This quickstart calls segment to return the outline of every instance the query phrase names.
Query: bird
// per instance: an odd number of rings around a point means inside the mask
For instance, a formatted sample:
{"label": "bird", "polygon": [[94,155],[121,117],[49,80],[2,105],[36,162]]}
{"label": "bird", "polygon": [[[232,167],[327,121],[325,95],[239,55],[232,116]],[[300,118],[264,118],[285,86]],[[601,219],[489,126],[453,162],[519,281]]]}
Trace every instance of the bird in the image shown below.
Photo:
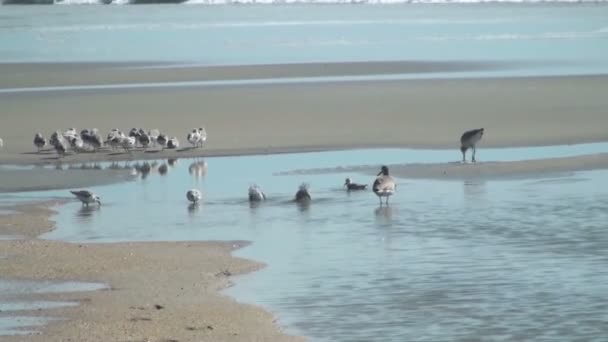
{"label": "bird", "polygon": [[146,150],[151,143],[152,141],[149,135],[145,132],[141,132],[138,138],[138,140],[141,146]]}
{"label": "bird", "polygon": [[64,140],[57,140],[57,141],[53,146],[59,157],[62,157],[66,155],[67,148],[66,147]]}
{"label": "bird", "polygon": [[266,200],[266,196],[265,194],[257,184],[254,184],[249,187],[248,192],[249,201],[252,202],[257,202],[261,201]]}
{"label": "bird", "polygon": [[360,184],[352,182],[352,179],[350,178],[346,178],[345,181],[344,185],[347,189],[348,191],[365,190],[367,186],[367,184]]}
{"label": "bird", "polygon": [[121,144],[124,150],[127,152],[131,153],[131,150],[136,147],[136,141],[137,141],[135,136],[128,136],[123,138],[122,139]]}
{"label": "bird", "polygon": [[38,150],[39,153],[45,146],[46,146],[47,142],[45,138],[43,137],[41,133],[36,133],[33,141],[34,145]]}
{"label": "bird", "polygon": [[381,205],[382,205],[382,197],[386,197],[386,203],[388,206],[389,197],[394,194],[396,188],[396,184],[393,178],[389,174],[389,170],[387,166],[382,166],[380,171],[377,176],[374,182],[372,187],[373,191],[378,197]]}
{"label": "bird", "polygon": [[186,197],[190,202],[194,203],[198,203],[201,200],[202,196],[201,192],[199,190],[195,189],[191,189],[186,192]]}
{"label": "bird", "polygon": [[475,157],[476,149],[476,145],[481,139],[484,133],[484,128],[478,128],[480,129],[475,129],[464,132],[460,139],[461,145],[460,149],[463,157],[463,162],[466,162],[466,152],[470,147],[473,151],[472,156],[472,162],[476,162]]}
{"label": "bird", "polygon": [[167,144],[169,139],[168,139],[167,135],[160,133],[157,136],[156,141],[161,147],[164,150]]}
{"label": "bird", "polygon": [[171,149],[175,149],[179,147],[179,140],[175,137],[171,137],[167,142],[167,148]]}
{"label": "bird", "polygon": [[81,201],[83,205],[90,206],[88,205],[92,203],[96,203],[100,206],[101,204],[100,197],[88,190],[80,190],[76,191],[69,191],[74,195]]}
{"label": "bird", "polygon": [[191,144],[193,148],[198,147],[201,137],[199,132],[197,129],[193,129],[192,132],[188,133],[187,136],[187,141]]}
{"label": "bird", "polygon": [[311,200],[311,196],[309,192],[309,185],[306,183],[302,183],[299,187],[299,188],[295,195],[295,201],[299,203],[309,203]]}
{"label": "bird", "polygon": [[71,138],[73,138],[79,136],[77,132],[76,128],[70,128],[68,129],[62,133],[63,137],[67,140],[68,140]]}
{"label": "bird", "polygon": [[76,152],[82,152],[84,149],[84,143],[80,136],[76,136],[68,138],[68,140],[72,149]]}
{"label": "bird", "polygon": [[0,148],[4,147],[3,146],[3,140],[4,139],[0,138]]}

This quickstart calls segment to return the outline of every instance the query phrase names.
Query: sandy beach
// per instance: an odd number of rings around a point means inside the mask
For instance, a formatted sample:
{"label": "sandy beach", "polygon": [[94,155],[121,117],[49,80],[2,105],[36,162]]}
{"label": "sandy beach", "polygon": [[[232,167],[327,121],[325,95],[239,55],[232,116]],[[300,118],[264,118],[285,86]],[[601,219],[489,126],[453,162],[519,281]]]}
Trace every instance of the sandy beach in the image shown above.
{"label": "sandy beach", "polygon": [[[5,146],[0,152],[0,164],[39,164],[202,156],[257,154],[380,147],[442,148],[458,150],[461,132],[483,126],[487,131],[479,148],[583,143],[607,140],[608,76],[594,76],[411,80],[303,83],[81,90],[48,90],[1,92],[10,88],[91,85],[297,77],[341,76],[474,70],[485,65],[472,65],[392,62],[363,65],[354,63],[298,65],[294,66],[151,68],[147,65],[108,65],[16,64],[0,66],[7,76],[0,81],[0,97],[4,111],[0,134]],[[0,247],[9,260],[0,262],[0,273],[9,279],[80,280],[108,283],[112,290],[33,297],[57,300],[77,300],[81,306],[51,310],[51,315],[70,318],[43,328],[43,335],[3,337],[5,341],[228,341],[282,341],[301,340],[281,333],[271,314],[259,308],[239,303],[217,292],[230,284],[230,276],[253,271],[264,265],[230,256],[243,242],[209,243],[205,242],[77,244],[41,240],[36,237],[53,228],[51,207],[61,203],[51,202],[13,207],[17,212],[0,216],[0,235],[21,235],[24,239],[0,241]],[[53,153],[33,153],[32,137],[37,130],[48,136],[56,129],[96,127],[105,133],[115,126],[127,132],[131,127],[158,128],[186,144],[185,137],[190,128],[205,126],[209,135],[208,144],[202,149],[136,151],[132,154],[106,151],[68,155],[60,161]],[[392,174],[406,178],[468,179],[573,171],[608,167],[608,153],[589,156],[502,163],[480,163],[477,169],[458,164],[426,165],[391,165]],[[129,179],[124,170],[33,170],[24,171],[4,170],[0,191],[37,190],[113,183]],[[350,169],[365,174],[376,170],[377,166]],[[337,170],[308,170],[312,173]]]}
{"label": "sandy beach", "polygon": [[231,276],[253,271],[264,265],[231,256],[232,251],[246,244],[240,241],[221,243],[199,242],[90,244],[74,244],[35,239],[38,235],[52,229],[54,224],[48,218],[54,213],[49,207],[61,204],[60,200],[12,207],[16,212],[0,216],[0,235],[26,235],[22,240],[0,240],[0,249],[5,259],[0,262],[0,272],[4,278],[38,280],[83,280],[105,283],[111,288],[105,291],[31,295],[20,299],[35,300],[66,300],[79,302],[80,306],[20,313],[34,316],[47,315],[69,319],[44,327],[41,335],[15,336],[2,336],[3,341],[164,341],[297,341],[301,339],[282,334],[277,327],[271,314],[253,306],[238,303],[218,292],[231,284]]}
{"label": "sandy beach", "polygon": [[[131,127],[157,128],[181,140],[182,150],[160,152],[152,151],[129,154],[102,152],[67,156],[64,161],[143,159],[165,158],[170,156],[231,155],[374,147],[457,148],[460,134],[470,128],[483,127],[487,130],[482,145],[487,147],[568,144],[608,140],[608,118],[605,114],[608,102],[604,94],[608,91],[607,76],[574,76],[570,77],[546,77],[372,81],[242,85],[50,91],[6,93],[0,94],[5,114],[0,134],[6,147],[0,152],[0,163],[47,163],[56,161],[54,154],[30,154],[34,149],[31,141],[38,130],[48,136],[56,129],[96,127],[105,133],[115,126],[127,132]],[[219,68],[189,67],[187,72],[177,68],[123,70],[119,76],[108,72],[108,83],[160,81],[167,74],[167,80],[176,82],[191,79],[193,74],[200,79],[221,80],[226,78],[247,79],[253,77],[318,76],[321,71],[326,75],[358,75],[357,63],[300,66],[288,74],[289,67],[223,67]],[[73,68],[70,79],[30,82],[28,86],[98,83],[94,68]],[[207,146],[200,150],[189,150],[185,137],[191,128],[205,125],[209,136]],[[370,73],[413,71],[415,64],[377,63],[372,65]],[[42,64],[36,67],[42,75],[63,66]],[[103,73],[102,63],[97,73]]]}

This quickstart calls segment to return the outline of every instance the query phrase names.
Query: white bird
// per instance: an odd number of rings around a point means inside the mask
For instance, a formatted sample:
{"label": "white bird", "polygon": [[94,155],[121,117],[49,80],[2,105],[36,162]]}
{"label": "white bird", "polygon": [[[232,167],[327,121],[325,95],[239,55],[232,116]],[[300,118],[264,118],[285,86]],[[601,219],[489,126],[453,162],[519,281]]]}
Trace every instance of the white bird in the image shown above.
{"label": "white bird", "polygon": [[266,196],[265,194],[257,184],[254,184],[249,187],[248,192],[249,201],[252,202],[256,202],[266,200]]}
{"label": "white bird", "polygon": [[70,138],[73,138],[79,136],[77,132],[76,128],[69,128],[62,134],[65,139],[70,140]]}
{"label": "white bird", "polygon": [[467,131],[462,135],[460,141],[461,141],[461,145],[460,149],[463,156],[463,162],[466,162],[466,152],[470,147],[473,151],[472,156],[472,162],[476,162],[475,157],[476,149],[476,145],[481,139],[484,133],[484,127],[479,129],[475,129]]}
{"label": "white bird", "polygon": [[188,133],[187,137],[187,141],[193,146],[193,148],[198,146],[201,138],[199,133],[197,129],[193,129],[192,132]]}
{"label": "white bird", "polygon": [[393,178],[389,175],[389,171],[387,166],[382,166],[380,171],[377,176],[373,184],[372,188],[374,192],[378,197],[380,201],[380,205],[382,205],[382,197],[386,197],[386,203],[388,206],[389,197],[393,195],[396,189],[396,184]]}
{"label": "white bird", "polygon": [[158,129],[151,129],[153,130],[149,130],[148,135],[150,139],[153,146],[156,146],[158,135],[159,137],[160,133]]}
{"label": "white bird", "polygon": [[186,192],[186,197],[190,202],[194,203],[198,203],[201,199],[202,197],[202,193],[199,190],[195,189],[191,189]]}
{"label": "white bird", "polygon": [[123,137],[121,143],[124,150],[130,153],[132,149],[136,147],[136,138],[133,136]]}
{"label": "white bird", "polygon": [[81,201],[83,205],[90,206],[88,205],[92,203],[96,203],[100,206],[101,204],[100,197],[88,190],[81,190],[77,191],[69,191],[74,195]]}
{"label": "white bird", "polygon": [[194,162],[190,164],[188,170],[190,172],[188,173],[197,177],[202,177],[206,175],[207,169],[208,167],[206,162],[204,161],[197,161],[199,162]]}

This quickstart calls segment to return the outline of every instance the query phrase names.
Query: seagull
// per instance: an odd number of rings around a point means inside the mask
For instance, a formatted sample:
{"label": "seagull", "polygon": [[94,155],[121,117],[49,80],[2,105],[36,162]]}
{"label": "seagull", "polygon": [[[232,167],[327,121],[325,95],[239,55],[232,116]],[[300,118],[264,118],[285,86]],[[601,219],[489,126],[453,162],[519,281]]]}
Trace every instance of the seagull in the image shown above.
{"label": "seagull", "polygon": [[463,162],[466,162],[466,152],[470,147],[473,151],[472,156],[472,162],[476,162],[475,157],[476,149],[476,145],[481,139],[484,133],[484,128],[478,128],[480,129],[475,129],[467,131],[462,135],[460,141],[461,141],[461,145],[460,149],[462,153],[463,157]]}
{"label": "seagull", "polygon": [[163,150],[166,147],[168,140],[167,136],[164,134],[158,134],[157,138],[156,139],[157,143],[162,147]]}
{"label": "seagull", "polygon": [[158,135],[159,137],[160,133],[158,129],[153,129],[148,131],[148,135],[151,141],[152,145],[156,146]]}
{"label": "seagull", "polygon": [[152,140],[151,139],[149,135],[145,132],[139,134],[138,140],[141,145],[144,149],[145,150],[150,145]]}
{"label": "seagull", "polygon": [[100,197],[96,195],[92,192],[88,190],[81,190],[77,191],[69,191],[74,195],[81,201],[83,205],[90,206],[88,205],[92,203],[96,203],[100,206],[101,204]]}
{"label": "seagull", "polygon": [[201,192],[199,190],[195,189],[190,189],[192,190],[188,190],[186,194],[186,197],[189,201],[193,203],[197,203],[201,200],[202,196]]}
{"label": "seagull", "polygon": [[65,139],[59,131],[56,131],[50,135],[49,144],[53,146],[55,146],[59,144],[59,143],[63,143]]}
{"label": "seagull", "polygon": [[187,137],[187,141],[194,147],[198,147],[201,138],[200,134],[197,129],[193,129],[192,132],[188,133]]}
{"label": "seagull", "polygon": [[266,200],[266,196],[265,194],[257,184],[254,184],[249,187],[248,192],[249,201],[252,202],[257,202],[261,201]]}
{"label": "seagull", "polygon": [[177,138],[175,137],[171,137],[167,142],[167,148],[171,149],[175,149],[179,147],[179,142]]}
{"label": "seagull", "polygon": [[386,197],[386,203],[388,206],[389,197],[394,194],[396,188],[396,184],[393,178],[389,174],[389,170],[387,166],[382,166],[380,171],[377,176],[373,184],[372,188],[374,192],[378,197],[380,201],[380,205],[382,205],[382,197]]}
{"label": "seagull", "polygon": [[348,191],[361,190],[365,190],[367,186],[367,184],[361,184],[353,183],[351,178],[346,178],[345,181],[344,185],[347,189]]}
{"label": "seagull", "polygon": [[45,138],[43,137],[41,133],[36,133],[34,138],[33,142],[39,153],[45,146],[46,146],[47,142]]}
{"label": "seagull", "polygon": [[78,136],[79,136],[77,132],[76,128],[69,128],[62,134],[64,138],[69,140],[70,138],[74,138]]}
{"label": "seagull", "polygon": [[307,203],[311,201],[311,197],[308,188],[309,190],[309,186],[307,183],[303,183],[299,186],[299,190],[296,192],[295,197],[295,201],[299,203]]}
{"label": "seagull", "polygon": [[129,136],[123,138],[121,143],[124,150],[130,153],[131,153],[131,150],[136,147],[136,138],[133,136]]}

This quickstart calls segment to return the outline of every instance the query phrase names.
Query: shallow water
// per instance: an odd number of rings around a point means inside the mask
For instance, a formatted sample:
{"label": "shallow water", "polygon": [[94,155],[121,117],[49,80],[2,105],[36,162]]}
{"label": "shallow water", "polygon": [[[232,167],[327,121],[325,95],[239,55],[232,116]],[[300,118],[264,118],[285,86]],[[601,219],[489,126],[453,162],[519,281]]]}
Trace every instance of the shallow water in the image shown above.
{"label": "shallow water", "polygon": [[107,288],[107,286],[99,283],[81,282],[70,281],[66,282],[46,281],[41,281],[9,280],[0,278],[0,312],[4,314],[0,318],[0,336],[5,335],[16,335],[33,334],[38,333],[36,329],[50,322],[61,318],[46,316],[33,316],[27,315],[27,311],[42,311],[48,309],[77,306],[78,302],[62,301],[28,300],[23,297],[32,294],[64,293],[69,292],[94,291]]}
{"label": "shallow water", "polygon": [[534,4],[461,4],[331,5],[287,5],[282,3],[268,6],[165,6],[161,5],[139,6],[4,6],[0,18],[0,61],[48,61],[53,62],[92,61],[131,61],[180,62],[205,65],[349,61],[414,60],[439,61],[507,62],[508,67],[490,71],[486,74],[503,75],[590,74],[608,72],[608,45],[604,43],[608,36],[607,3],[577,4],[538,3]]}
{"label": "shallow water", "polygon": [[[608,241],[608,189],[604,186],[608,171],[602,170],[528,179],[472,181],[398,180],[398,190],[389,207],[380,207],[372,192],[346,193],[341,186],[346,175],[370,184],[370,176],[340,173],[299,176],[277,176],[273,174],[286,170],[354,165],[362,163],[434,162],[441,157],[448,161],[459,157],[458,151],[364,150],[312,153],[178,160],[162,176],[157,169],[166,161],[157,161],[150,174],[133,182],[94,188],[102,196],[103,206],[86,208],[75,202],[59,207],[58,229],[43,236],[49,239],[102,242],[156,240],[250,240],[254,243],[235,254],[268,263],[265,269],[242,277],[228,292],[239,300],[260,304],[277,314],[288,332],[308,336],[314,341],[394,340],[399,341],[513,341],[530,340],[543,341],[600,340],[608,334],[608,303],[603,298],[608,289],[607,255]],[[605,143],[573,146],[480,150],[479,158],[488,161],[571,155],[589,152],[607,152]],[[258,206],[250,206],[246,199],[247,186],[256,181],[271,198]],[[309,206],[299,206],[291,201],[299,183],[310,182],[313,201]],[[185,191],[193,186],[203,189],[204,203],[193,207],[186,202]],[[56,196],[69,194],[63,191],[25,195]]]}

